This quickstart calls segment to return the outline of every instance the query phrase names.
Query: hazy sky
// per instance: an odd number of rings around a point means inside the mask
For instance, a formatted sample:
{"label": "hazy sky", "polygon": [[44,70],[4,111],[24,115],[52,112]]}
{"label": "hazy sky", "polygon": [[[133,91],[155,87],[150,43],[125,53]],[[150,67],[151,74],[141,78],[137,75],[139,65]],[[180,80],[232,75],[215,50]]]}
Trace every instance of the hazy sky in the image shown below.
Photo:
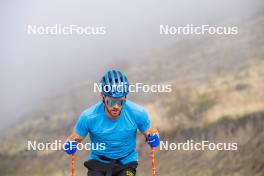
{"label": "hazy sky", "polygon": [[[234,18],[239,17],[243,18],[245,15],[254,11],[259,1],[243,0],[199,0],[189,0],[183,1],[177,0],[165,1],[136,0],[130,1],[85,1],[77,0],[73,1],[57,0],[33,1],[25,0],[2,0],[0,3],[0,20],[1,24],[0,33],[0,80],[1,86],[0,97],[0,127],[6,124],[19,115],[18,113],[31,103],[46,95],[51,91],[80,82],[86,74],[88,79],[93,75],[102,75],[102,69],[107,68],[107,64],[115,59],[128,59],[135,58],[148,54],[177,40],[175,37],[161,37],[159,34],[159,24],[167,24],[179,26],[188,24],[212,24],[220,22],[224,19]],[[47,25],[59,24],[68,25],[74,24],[82,26],[105,26],[107,34],[103,36],[55,36],[27,35],[27,27],[28,24]]]}

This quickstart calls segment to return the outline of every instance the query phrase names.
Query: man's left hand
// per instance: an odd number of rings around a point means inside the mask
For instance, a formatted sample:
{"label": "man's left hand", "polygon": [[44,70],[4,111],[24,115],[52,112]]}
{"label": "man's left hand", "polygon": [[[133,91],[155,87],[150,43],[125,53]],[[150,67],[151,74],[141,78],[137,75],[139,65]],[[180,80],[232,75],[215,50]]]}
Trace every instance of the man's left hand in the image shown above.
{"label": "man's left hand", "polygon": [[153,134],[149,134],[148,139],[147,137],[147,142],[150,146],[154,148],[159,146],[160,140],[160,139],[157,133]]}

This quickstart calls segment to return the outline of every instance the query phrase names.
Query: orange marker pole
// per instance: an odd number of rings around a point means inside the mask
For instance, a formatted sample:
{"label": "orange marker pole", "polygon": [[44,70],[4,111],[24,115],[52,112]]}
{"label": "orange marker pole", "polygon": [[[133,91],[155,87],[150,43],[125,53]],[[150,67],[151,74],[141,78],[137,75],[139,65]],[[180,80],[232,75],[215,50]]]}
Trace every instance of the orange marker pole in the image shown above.
{"label": "orange marker pole", "polygon": [[72,176],[74,176],[74,161],[75,157],[73,153],[71,156],[71,164],[72,172]]}
{"label": "orange marker pole", "polygon": [[154,148],[151,147],[150,153],[152,166],[152,176],[155,176],[155,159]]}

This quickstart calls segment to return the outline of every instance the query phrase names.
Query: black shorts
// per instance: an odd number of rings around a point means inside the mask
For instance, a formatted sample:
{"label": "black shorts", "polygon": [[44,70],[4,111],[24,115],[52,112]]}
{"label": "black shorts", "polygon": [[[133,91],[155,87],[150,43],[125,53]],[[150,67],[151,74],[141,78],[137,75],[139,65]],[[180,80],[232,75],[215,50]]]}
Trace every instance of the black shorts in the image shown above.
{"label": "black shorts", "polygon": [[84,162],[84,165],[88,170],[87,176],[109,176],[107,175],[115,176],[135,176],[136,174],[136,169],[138,164],[139,163],[135,161],[127,164],[121,164],[120,162],[116,162],[111,165],[109,164],[103,163],[97,160],[89,160]]}

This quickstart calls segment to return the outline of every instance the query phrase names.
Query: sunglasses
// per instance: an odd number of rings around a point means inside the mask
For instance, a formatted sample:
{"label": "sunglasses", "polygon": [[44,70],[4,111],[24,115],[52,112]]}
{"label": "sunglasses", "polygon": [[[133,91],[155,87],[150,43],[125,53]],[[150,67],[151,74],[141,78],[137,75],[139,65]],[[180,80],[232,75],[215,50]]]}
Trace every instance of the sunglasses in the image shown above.
{"label": "sunglasses", "polygon": [[114,100],[110,98],[106,98],[105,101],[105,102],[107,105],[107,106],[111,107],[116,105],[121,106],[123,106],[125,104],[126,100],[127,99],[120,99]]}

